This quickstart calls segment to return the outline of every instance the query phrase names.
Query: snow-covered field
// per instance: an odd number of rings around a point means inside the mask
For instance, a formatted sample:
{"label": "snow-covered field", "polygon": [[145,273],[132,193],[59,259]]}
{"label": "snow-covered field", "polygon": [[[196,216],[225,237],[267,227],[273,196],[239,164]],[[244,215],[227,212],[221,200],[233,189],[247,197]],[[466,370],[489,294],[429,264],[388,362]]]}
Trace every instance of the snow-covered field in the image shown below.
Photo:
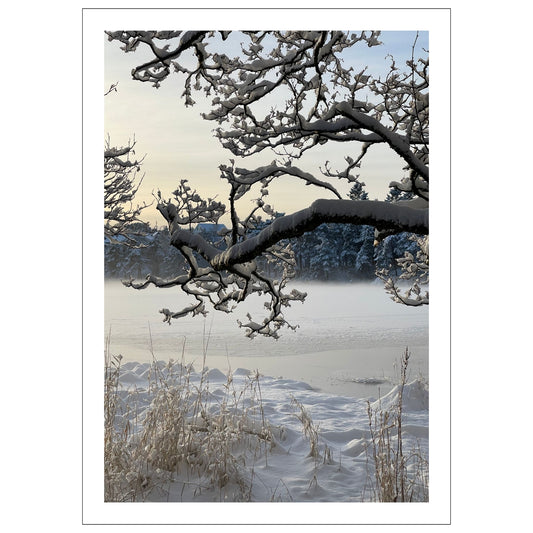
{"label": "snow-covered field", "polygon": [[[428,314],[426,309],[412,309],[392,303],[379,285],[338,285],[296,284],[309,293],[307,302],[288,309],[287,316],[300,327],[294,332],[286,331],[280,340],[246,338],[235,322],[239,315],[211,314],[208,318],[180,319],[169,326],[160,322],[159,307],[180,307],[179,292],[162,290],[135,291],[107,281],[105,331],[109,355],[122,355],[116,390],[117,403],[112,422],[119,435],[127,435],[129,449],[143,450],[123,472],[116,471],[113,498],[140,501],[206,502],[225,501],[284,502],[360,502],[380,500],[373,460],[380,435],[379,422],[387,409],[393,418],[398,404],[399,361],[407,345],[411,353],[402,405],[403,454],[409,459],[406,477],[415,481],[414,498],[419,500],[429,497],[423,486],[429,452]],[[187,433],[187,455],[158,461],[174,445]],[[392,454],[396,449],[396,426],[390,432]],[[243,311],[261,312],[260,301]],[[375,426],[369,426],[369,405]]]}
{"label": "snow-covered field", "polygon": [[[120,367],[119,407],[114,421],[118,436],[128,432],[130,457],[138,453],[139,460],[131,462],[128,471],[116,473],[117,486],[109,490],[114,498],[137,501],[204,502],[235,501],[276,502],[359,502],[379,500],[373,457],[376,440],[370,432],[368,406],[374,414],[373,423],[378,421],[382,412],[389,411],[392,417],[388,423],[393,424],[400,388],[396,386],[380,399],[361,399],[316,392],[305,382],[260,375],[243,368],[234,369],[229,378],[219,370],[205,368],[203,372],[162,362],[156,364],[127,362]],[[427,498],[428,420],[428,386],[423,380],[415,379],[403,387],[402,441],[407,464],[408,491],[416,502]],[[393,454],[397,452],[394,428],[391,432]],[[186,420],[181,418],[180,410],[186,411]],[[380,429],[374,426],[375,436]]]}

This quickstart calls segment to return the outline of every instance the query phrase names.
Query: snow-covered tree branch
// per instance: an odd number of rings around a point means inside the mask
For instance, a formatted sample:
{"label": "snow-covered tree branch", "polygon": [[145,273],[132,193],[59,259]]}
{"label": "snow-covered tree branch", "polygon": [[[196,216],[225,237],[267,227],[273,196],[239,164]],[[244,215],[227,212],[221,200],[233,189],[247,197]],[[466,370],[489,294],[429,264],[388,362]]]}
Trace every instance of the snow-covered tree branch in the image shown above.
{"label": "snow-covered tree branch", "polygon": [[[410,305],[428,304],[429,296],[419,287],[428,283],[429,247],[429,62],[427,56],[415,59],[415,45],[410,59],[401,69],[392,57],[385,78],[374,78],[356,63],[358,46],[380,46],[379,32],[305,31],[245,31],[241,32],[189,31],[107,31],[109,41],[119,41],[125,53],[135,51],[142,43],[154,57],[131,71],[134,79],[159,87],[169,76],[178,75],[183,79],[185,106],[194,106],[194,92],[211,97],[211,108],[202,118],[216,123],[215,136],[234,157],[244,158],[268,151],[275,156],[271,164],[253,168],[236,167],[234,159],[219,167],[221,179],[228,184],[228,206],[212,199],[203,200],[183,179],[170,200],[157,195],[158,208],[170,227],[171,244],[182,253],[189,268],[170,281],[148,276],[144,282],[127,281],[133,287],[178,285],[196,300],[189,308],[176,312],[162,310],[166,320],[186,314],[204,313],[207,301],[217,309],[229,311],[253,292],[268,295],[267,309],[271,312],[260,324],[250,317],[245,326],[250,336],[261,334],[273,336],[286,324],[282,308],[306,296],[295,291],[285,295],[284,290],[294,270],[294,258],[285,240],[312,231],[325,222],[374,226],[377,241],[393,233],[408,232],[418,236],[421,252],[416,258],[412,254],[400,260],[401,279],[411,284],[404,296],[385,270],[379,272],[394,300]],[[391,180],[390,189],[410,199],[401,201],[369,201],[362,193],[362,184],[352,171],[360,166],[368,151],[376,144],[386,146],[403,160],[405,174],[401,179]],[[322,191],[326,197],[295,213],[279,216],[266,199],[271,183],[290,176]],[[331,142],[346,146],[346,170],[334,171],[326,161],[320,177],[294,163],[311,149]],[[230,227],[220,232],[217,242],[209,242],[194,229],[197,224],[217,224],[224,215],[230,218]],[[280,279],[268,279],[258,266],[260,256],[277,263],[284,269]],[[260,190],[249,213],[242,213],[242,198]],[[338,182],[352,183],[353,199],[343,199]]]}

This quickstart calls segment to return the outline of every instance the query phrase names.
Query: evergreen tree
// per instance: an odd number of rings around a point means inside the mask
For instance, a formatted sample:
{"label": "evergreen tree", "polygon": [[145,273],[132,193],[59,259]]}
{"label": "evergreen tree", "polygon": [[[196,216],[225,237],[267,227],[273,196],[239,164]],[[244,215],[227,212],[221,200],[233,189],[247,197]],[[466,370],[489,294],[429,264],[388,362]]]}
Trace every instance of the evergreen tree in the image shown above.
{"label": "evergreen tree", "polygon": [[400,201],[410,200],[414,198],[413,192],[409,191],[403,191],[397,188],[390,188],[386,197],[384,201],[394,203]]}
{"label": "evergreen tree", "polygon": [[[403,257],[406,251],[415,255],[419,248],[412,238],[412,234],[406,232],[402,232],[387,237],[381,241],[376,250],[376,267],[378,270],[385,269],[389,270],[390,274],[397,276],[401,274],[401,269],[398,264],[397,260]],[[411,192],[406,192],[394,187],[389,190],[385,201],[393,203],[400,202],[413,199],[415,195]]]}
{"label": "evergreen tree", "polygon": [[364,183],[362,182],[356,181],[349,191],[348,195],[351,200],[368,200],[368,193],[364,189]]}
{"label": "evergreen tree", "polygon": [[360,231],[360,245],[355,264],[357,275],[357,279],[362,279],[366,280],[375,278],[374,239],[374,228],[367,226],[360,226],[356,228]]}

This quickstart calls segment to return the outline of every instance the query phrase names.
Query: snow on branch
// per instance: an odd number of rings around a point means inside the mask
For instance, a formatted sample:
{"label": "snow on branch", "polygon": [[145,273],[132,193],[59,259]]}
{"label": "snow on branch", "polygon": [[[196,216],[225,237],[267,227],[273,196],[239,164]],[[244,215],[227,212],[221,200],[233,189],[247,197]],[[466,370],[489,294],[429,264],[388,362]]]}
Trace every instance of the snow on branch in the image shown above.
{"label": "snow on branch", "polygon": [[359,127],[367,129],[378,135],[386,143],[401,157],[408,163],[410,167],[426,180],[429,181],[429,169],[410,149],[409,143],[407,139],[392,131],[375,119],[359,111],[354,109],[346,102],[342,102],[337,105],[338,111],[344,116],[349,118]]}
{"label": "snow on branch", "polygon": [[[324,188],[330,191],[340,199],[341,195],[331,183],[320,180],[314,176],[312,174],[290,164],[280,165],[275,160],[269,165],[260,167],[253,170],[249,170],[241,168],[236,168],[223,165],[219,167],[222,173],[222,177],[226,179],[231,183],[238,186],[244,185],[248,187],[259,182],[266,182],[270,183],[271,179],[281,176],[288,175],[298,178],[304,181],[306,185],[313,185],[320,188]],[[354,179],[347,178],[350,182]]]}
{"label": "snow on branch", "polygon": [[[245,241],[234,245],[211,259],[212,264],[218,270],[236,264],[248,261],[256,257],[275,243],[288,238],[299,236],[306,232],[312,231],[322,223],[344,223],[373,226],[378,230],[392,230],[396,232],[404,231],[423,234],[427,234],[429,230],[428,209],[415,209],[403,205],[377,201],[327,200],[321,199],[315,201],[307,208],[290,215],[284,216],[275,220],[257,235]],[[184,235],[180,233],[174,238],[173,243],[182,241]],[[187,244],[192,245],[191,240],[187,239]]]}

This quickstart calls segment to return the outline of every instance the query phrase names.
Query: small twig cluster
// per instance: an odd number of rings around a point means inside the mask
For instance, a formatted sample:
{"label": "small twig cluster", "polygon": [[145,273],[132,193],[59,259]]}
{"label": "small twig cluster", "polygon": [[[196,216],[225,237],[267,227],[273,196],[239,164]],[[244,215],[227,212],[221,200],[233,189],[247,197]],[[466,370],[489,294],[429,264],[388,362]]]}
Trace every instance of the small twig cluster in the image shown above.
{"label": "small twig cluster", "polygon": [[[429,236],[422,237],[413,235],[409,238],[418,244],[418,249],[415,255],[408,251],[404,253],[404,256],[396,260],[397,263],[401,270],[401,273],[397,279],[391,276],[390,269],[382,269],[376,272],[377,276],[384,281],[386,292],[390,294],[392,299],[396,302],[411,306],[429,305],[429,291],[422,288],[429,284]],[[406,283],[409,285],[402,291],[402,283]]]}

